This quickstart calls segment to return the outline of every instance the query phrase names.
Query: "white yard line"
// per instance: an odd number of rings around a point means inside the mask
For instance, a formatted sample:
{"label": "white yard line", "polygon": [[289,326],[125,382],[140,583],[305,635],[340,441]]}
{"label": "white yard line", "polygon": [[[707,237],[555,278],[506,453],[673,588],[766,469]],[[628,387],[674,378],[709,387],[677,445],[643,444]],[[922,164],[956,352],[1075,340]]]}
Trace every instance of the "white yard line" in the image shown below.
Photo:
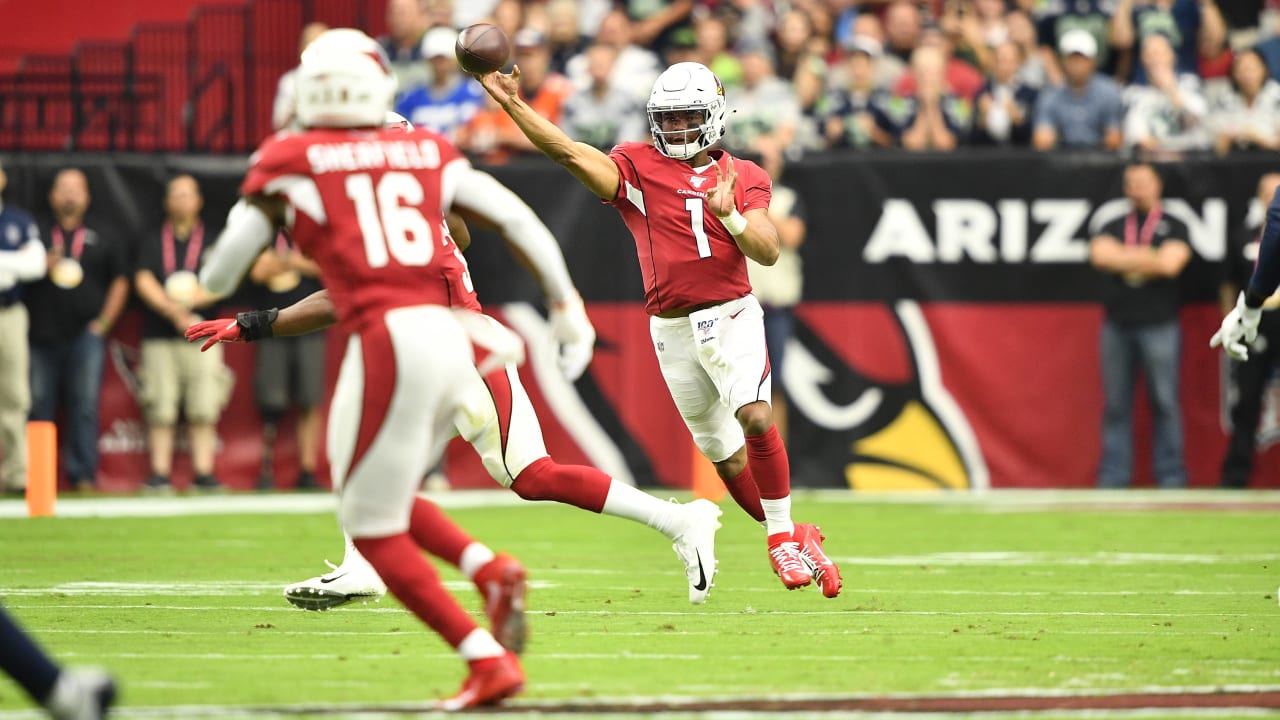
{"label": "white yard line", "polygon": [[[860,615],[968,617],[1057,617],[1070,616],[1095,617],[1172,618],[1197,617],[1232,618],[1257,618],[1257,613],[1175,612],[1050,611],[1003,611],[981,610],[970,611],[874,610],[844,610],[822,611],[787,610],[758,611],[751,609],[732,611],[687,610],[683,611],[607,610],[566,610],[551,608],[529,608],[528,613],[579,616],[614,616],[631,617],[638,616],[679,617],[769,615],[784,616],[856,616]],[[269,612],[302,612],[293,607],[273,607],[178,606],[153,604],[135,605],[37,604],[7,604],[9,608],[30,610],[45,609],[178,611]],[[344,608],[342,612],[384,612],[405,613],[402,608]]]}

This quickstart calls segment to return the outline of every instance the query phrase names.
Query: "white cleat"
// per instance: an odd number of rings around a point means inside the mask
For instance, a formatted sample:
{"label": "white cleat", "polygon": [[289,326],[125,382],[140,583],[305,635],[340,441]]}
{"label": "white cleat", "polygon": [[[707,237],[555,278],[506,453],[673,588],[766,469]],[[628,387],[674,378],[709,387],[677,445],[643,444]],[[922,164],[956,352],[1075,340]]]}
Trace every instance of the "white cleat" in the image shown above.
{"label": "white cleat", "polygon": [[326,561],[332,572],[287,586],[284,590],[284,596],[289,603],[303,610],[322,611],[342,606],[355,601],[378,601],[386,594],[386,587],[371,565],[360,556],[346,558],[340,567]]}
{"label": "white cleat", "polygon": [[689,601],[693,604],[703,604],[708,597],[717,569],[715,554],[715,532],[722,526],[718,519],[723,512],[716,504],[706,499],[698,499],[680,506],[678,511],[681,516],[672,547],[684,564],[689,587]]}
{"label": "white cleat", "polygon": [[97,668],[67,668],[60,672],[46,706],[51,716],[56,720],[101,720],[107,716],[110,707],[115,700],[116,688],[113,679],[104,671]]}

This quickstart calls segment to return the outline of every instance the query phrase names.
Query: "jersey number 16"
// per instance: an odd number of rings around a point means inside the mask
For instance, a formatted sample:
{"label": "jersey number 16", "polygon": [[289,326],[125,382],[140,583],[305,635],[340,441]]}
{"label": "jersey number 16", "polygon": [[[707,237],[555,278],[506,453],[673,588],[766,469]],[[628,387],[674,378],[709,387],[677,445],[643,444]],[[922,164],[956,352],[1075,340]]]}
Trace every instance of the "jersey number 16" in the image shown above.
{"label": "jersey number 16", "polygon": [[425,266],[430,263],[434,252],[434,237],[429,223],[418,208],[422,204],[425,195],[422,185],[413,174],[404,172],[386,172],[375,185],[369,173],[352,174],[346,178],[345,187],[348,198],[353,201],[370,268],[380,268],[386,266],[392,257],[401,266]]}

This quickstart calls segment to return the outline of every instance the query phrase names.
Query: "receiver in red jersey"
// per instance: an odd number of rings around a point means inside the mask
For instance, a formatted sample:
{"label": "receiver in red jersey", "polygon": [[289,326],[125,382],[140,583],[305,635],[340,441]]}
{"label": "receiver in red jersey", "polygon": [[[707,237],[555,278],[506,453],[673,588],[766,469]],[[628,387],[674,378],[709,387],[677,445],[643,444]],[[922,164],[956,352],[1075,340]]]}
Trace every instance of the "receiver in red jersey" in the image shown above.
{"label": "receiver in red jersey", "polygon": [[265,141],[253,158],[241,191],[243,195],[280,196],[288,205],[287,218],[298,247],[320,266],[323,282],[329,290],[342,325],[352,330],[393,308],[425,304],[471,306],[451,296],[459,285],[449,280],[466,272],[443,220],[459,175],[470,165],[451,144],[430,130],[318,129],[296,134],[283,132]]}

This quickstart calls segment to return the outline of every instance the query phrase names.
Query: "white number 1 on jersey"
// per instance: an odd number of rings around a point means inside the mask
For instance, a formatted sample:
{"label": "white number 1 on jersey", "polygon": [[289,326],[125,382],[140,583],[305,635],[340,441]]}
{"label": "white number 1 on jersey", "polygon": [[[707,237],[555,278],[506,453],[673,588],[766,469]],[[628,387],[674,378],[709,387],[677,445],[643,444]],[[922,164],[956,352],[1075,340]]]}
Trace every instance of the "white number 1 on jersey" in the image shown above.
{"label": "white number 1 on jersey", "polygon": [[427,221],[418,208],[424,200],[425,193],[419,180],[410,172],[387,172],[380,179],[375,190],[371,176],[367,173],[352,174],[346,178],[345,187],[348,198],[353,201],[370,268],[386,267],[391,257],[402,266],[424,266],[430,264],[434,251],[434,237]]}
{"label": "white number 1 on jersey", "polygon": [[700,198],[691,198],[685,200],[686,211],[690,213],[691,226],[696,242],[699,258],[711,257],[711,250],[704,226],[704,201]]}

